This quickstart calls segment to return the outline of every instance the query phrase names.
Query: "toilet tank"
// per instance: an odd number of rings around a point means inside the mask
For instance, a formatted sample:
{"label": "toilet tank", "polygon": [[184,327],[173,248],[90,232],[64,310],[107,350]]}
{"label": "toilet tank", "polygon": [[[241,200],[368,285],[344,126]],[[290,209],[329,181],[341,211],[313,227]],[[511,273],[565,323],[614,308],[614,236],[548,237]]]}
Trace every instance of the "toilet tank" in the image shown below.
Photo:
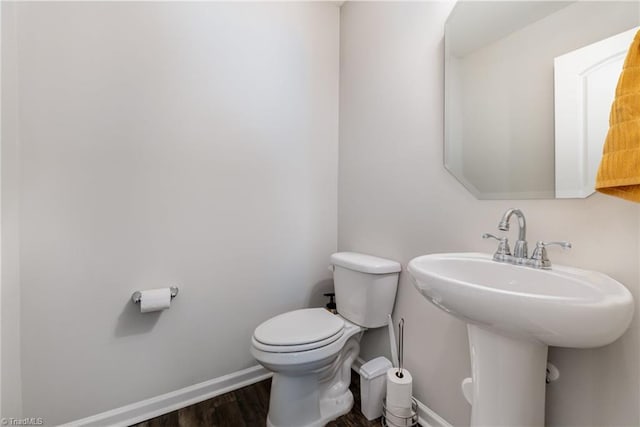
{"label": "toilet tank", "polygon": [[351,252],[340,252],[332,254],[330,259],[333,267],[333,274],[337,308],[338,313],[351,322],[366,328],[375,328],[387,325],[388,320],[387,315],[392,313],[398,282],[398,276],[402,266],[398,262],[373,256]]}

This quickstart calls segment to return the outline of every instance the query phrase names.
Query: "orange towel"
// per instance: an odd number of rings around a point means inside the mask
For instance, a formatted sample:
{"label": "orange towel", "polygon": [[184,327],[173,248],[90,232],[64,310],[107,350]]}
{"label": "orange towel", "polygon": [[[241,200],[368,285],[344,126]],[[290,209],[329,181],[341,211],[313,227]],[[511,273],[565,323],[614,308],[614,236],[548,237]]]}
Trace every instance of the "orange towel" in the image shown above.
{"label": "orange towel", "polygon": [[596,180],[596,191],[640,203],[640,30],[636,35],[627,55],[616,89],[615,99],[612,106],[609,120],[610,126],[603,150],[603,157],[600,164]]}

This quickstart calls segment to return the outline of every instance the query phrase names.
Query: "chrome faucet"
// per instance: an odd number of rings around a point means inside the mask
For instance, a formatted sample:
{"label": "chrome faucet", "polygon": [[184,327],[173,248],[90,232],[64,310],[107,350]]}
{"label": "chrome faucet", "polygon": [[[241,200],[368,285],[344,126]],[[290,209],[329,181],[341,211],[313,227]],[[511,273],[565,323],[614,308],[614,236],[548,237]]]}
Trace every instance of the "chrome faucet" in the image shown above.
{"label": "chrome faucet", "polygon": [[508,231],[510,226],[510,220],[512,215],[516,215],[518,219],[519,230],[518,239],[514,247],[513,256],[518,259],[527,259],[528,254],[528,250],[526,238],[526,220],[522,210],[515,208],[509,208],[503,215],[498,226],[501,231]]}
{"label": "chrome faucet", "polygon": [[491,238],[496,239],[499,243],[498,249],[492,257],[495,261],[519,265],[525,265],[533,268],[550,269],[551,265],[547,255],[546,247],[553,245],[558,245],[565,249],[571,248],[571,243],[567,242],[546,242],[538,241],[531,258],[528,258],[528,251],[526,237],[526,221],[523,213],[520,209],[512,208],[506,211],[503,215],[498,226],[501,231],[508,231],[511,217],[514,214],[518,219],[519,230],[518,239],[514,248],[513,254],[511,254],[507,237],[500,237],[487,233],[483,234],[483,239]]}
{"label": "chrome faucet", "polygon": [[564,249],[569,249],[572,247],[571,243],[563,241],[555,242],[548,242],[538,241],[535,249],[530,260],[530,264],[529,265],[535,268],[549,269],[551,265],[549,258],[548,259],[546,248],[549,246],[556,245],[561,247]]}
{"label": "chrome faucet", "polygon": [[508,241],[508,238],[504,237],[499,237],[489,233],[484,233],[482,236],[483,239],[491,238],[497,240],[499,243],[498,249],[496,251],[493,256],[494,260],[501,262],[509,262],[512,257]]}

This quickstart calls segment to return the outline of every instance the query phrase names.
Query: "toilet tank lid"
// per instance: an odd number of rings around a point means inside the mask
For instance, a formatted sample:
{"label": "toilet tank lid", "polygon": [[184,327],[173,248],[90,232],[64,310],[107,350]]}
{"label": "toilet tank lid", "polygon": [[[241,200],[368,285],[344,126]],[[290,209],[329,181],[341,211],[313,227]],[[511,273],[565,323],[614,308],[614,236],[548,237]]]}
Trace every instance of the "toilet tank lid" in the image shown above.
{"label": "toilet tank lid", "polygon": [[339,252],[331,255],[330,259],[332,265],[341,267],[360,272],[372,274],[383,274],[396,273],[401,271],[401,264],[395,261],[369,255],[352,252]]}

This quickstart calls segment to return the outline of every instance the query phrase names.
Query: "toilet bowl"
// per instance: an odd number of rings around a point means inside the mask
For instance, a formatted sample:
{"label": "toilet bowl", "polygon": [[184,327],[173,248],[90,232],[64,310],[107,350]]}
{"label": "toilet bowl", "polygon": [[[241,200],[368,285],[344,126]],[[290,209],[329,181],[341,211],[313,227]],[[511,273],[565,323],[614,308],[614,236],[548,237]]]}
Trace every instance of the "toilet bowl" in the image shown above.
{"label": "toilet bowl", "polygon": [[344,252],[331,255],[338,315],[321,308],[312,308],[296,310],[281,314],[263,322],[255,329],[251,342],[251,353],[258,362],[274,373],[272,380],[267,427],[320,427],[350,411],[353,405],[353,396],[349,389],[352,365],[359,353],[361,336],[366,329],[385,326],[394,303],[400,266],[397,262],[362,254]]}
{"label": "toilet bowl", "polygon": [[[274,373],[271,388],[271,394],[267,424],[274,427],[295,426],[321,426],[338,417],[349,412],[353,404],[353,397],[349,389],[351,365],[358,355],[360,338],[364,329],[340,317],[320,308],[292,311],[275,317],[259,326],[252,338],[251,352],[258,362]],[[292,329],[306,333],[296,334]]]}

